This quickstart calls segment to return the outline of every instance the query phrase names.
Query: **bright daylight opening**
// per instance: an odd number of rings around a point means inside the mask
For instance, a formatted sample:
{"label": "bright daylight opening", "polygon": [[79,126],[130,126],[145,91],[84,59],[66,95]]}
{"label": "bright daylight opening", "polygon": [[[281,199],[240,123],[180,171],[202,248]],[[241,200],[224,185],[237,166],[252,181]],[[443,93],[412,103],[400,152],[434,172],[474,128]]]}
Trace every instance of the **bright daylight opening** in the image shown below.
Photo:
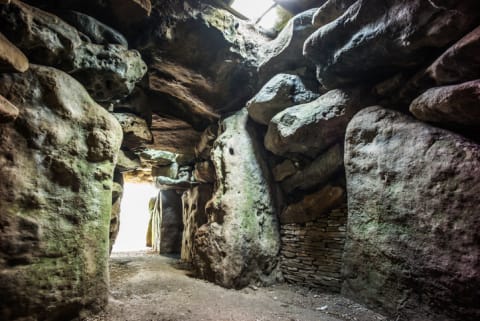
{"label": "bright daylight opening", "polygon": [[113,247],[112,252],[120,252],[141,251],[150,249],[146,247],[146,236],[150,217],[149,208],[149,202],[151,198],[157,196],[158,190],[150,183],[141,183],[125,182],[121,204],[120,217],[120,224],[119,233]]}
{"label": "bright daylight opening", "polygon": [[[244,15],[254,22],[264,14],[267,10],[275,5],[274,1],[270,0],[236,0],[232,3],[231,7]],[[271,10],[257,23],[262,27],[268,29],[273,28],[280,18],[277,10]]]}

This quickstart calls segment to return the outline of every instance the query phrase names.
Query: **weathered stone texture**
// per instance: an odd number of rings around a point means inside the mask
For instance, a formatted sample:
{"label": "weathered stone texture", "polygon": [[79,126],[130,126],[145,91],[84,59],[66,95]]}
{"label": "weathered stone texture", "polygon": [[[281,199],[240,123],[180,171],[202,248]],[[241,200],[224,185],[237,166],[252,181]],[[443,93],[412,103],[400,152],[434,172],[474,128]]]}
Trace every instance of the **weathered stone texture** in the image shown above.
{"label": "weathered stone texture", "polygon": [[208,184],[202,184],[200,185],[188,190],[182,195],[183,213],[183,223],[184,227],[182,241],[181,258],[183,261],[191,263],[194,256],[194,245],[196,232],[202,225],[207,223],[206,204],[212,198],[213,186]]}
{"label": "weathered stone texture", "polygon": [[124,134],[123,136],[122,147],[128,149],[134,150],[135,149],[139,149],[153,142],[153,136],[145,120],[133,114],[127,113],[115,113],[113,114],[120,124],[122,128]]}
{"label": "weathered stone texture", "polygon": [[83,35],[81,36],[86,36],[88,41],[97,44],[116,44],[124,46],[126,48],[128,48],[128,43],[124,36],[117,31],[94,18],[83,13],[75,11],[66,11],[64,12],[60,12],[61,18],[74,27]]}
{"label": "weathered stone texture", "polygon": [[343,148],[340,144],[336,144],[323,153],[304,168],[282,181],[281,186],[286,193],[289,193],[297,189],[306,190],[325,183],[334,176],[334,174],[343,168]]}
{"label": "weathered stone texture", "polygon": [[19,109],[15,106],[4,97],[0,94],[0,123],[9,122],[13,121],[14,120],[18,117],[19,113]]}
{"label": "weathered stone texture", "polygon": [[480,146],[462,137],[441,129],[435,128],[398,113],[379,107],[370,107],[359,112],[350,123],[347,131],[345,163],[346,168],[349,212],[347,241],[344,257],[344,281],[342,293],[372,307],[378,308],[400,320],[478,320],[480,316],[478,304],[480,281],[478,235],[480,223],[478,196],[480,192]]}
{"label": "weathered stone texture", "polygon": [[0,242],[0,319],[7,320],[34,316],[39,320],[64,320],[73,318],[81,309],[102,307],[108,302],[108,249],[109,226],[112,203],[112,185],[114,164],[121,140],[121,128],[117,121],[106,111],[92,100],[85,90],[76,80],[56,69],[31,65],[28,71],[22,74],[0,74],[0,93],[17,106],[20,112],[14,123],[0,124],[0,200],[0,225],[1,229]]}
{"label": "weathered stone texture", "polygon": [[418,119],[429,122],[447,124],[454,123],[458,125],[471,126],[480,126],[480,79],[462,84],[440,87],[430,89],[414,100],[410,106],[410,110]]}
{"label": "weathered stone texture", "polygon": [[166,61],[159,61],[152,65],[148,77],[149,89],[153,92],[166,100],[167,104],[163,104],[177,107],[173,112],[176,116],[186,120],[196,129],[203,129],[218,119],[219,115],[213,111],[210,103],[214,103],[212,98],[219,94],[215,92],[214,84],[199,73],[184,66]]}
{"label": "weathered stone texture", "polygon": [[54,15],[28,5],[18,0],[13,0],[10,5],[0,7],[0,14],[2,18],[0,21],[0,31],[27,55],[33,63],[40,63],[53,66],[60,66],[64,65],[71,70],[71,60],[74,54],[74,50],[82,45],[82,41],[76,29],[66,23]]}
{"label": "weathered stone texture", "polygon": [[335,187],[328,185],[314,193],[307,195],[298,203],[291,204],[284,209],[280,216],[280,220],[281,224],[299,223],[299,224],[313,221],[322,216],[328,211],[341,203],[345,198],[345,193],[343,188],[336,186]]}
{"label": "weathered stone texture", "polygon": [[387,0],[380,3],[374,0],[356,1],[346,12],[337,19],[319,29],[309,37],[304,46],[304,54],[317,64],[317,76],[319,80],[326,88],[331,89],[351,83],[362,83],[375,81],[393,75],[398,71],[411,69],[422,65],[434,56],[436,51],[459,39],[477,25],[480,14],[480,4],[477,0],[454,1],[444,1],[440,4],[430,1],[416,0],[406,2],[402,0]]}
{"label": "weathered stone texture", "polygon": [[263,84],[277,74],[287,72],[301,74],[307,77],[314,77],[314,66],[310,61],[302,56],[303,44],[308,37],[316,30],[312,23],[313,16],[316,11],[314,8],[297,15],[290,19],[286,26],[282,30],[278,36],[273,40],[264,44],[260,48],[260,55],[258,71],[260,84]]}
{"label": "weathered stone texture", "polygon": [[430,88],[435,87],[458,84],[475,80],[480,79],[480,59],[478,53],[480,50],[480,26],[479,26],[459,40],[436,59],[432,64],[416,73],[414,77],[410,79],[405,83],[405,79],[401,79],[401,86],[395,86],[402,89],[398,92],[394,92],[394,97],[392,101],[399,100],[409,105],[412,100]]}
{"label": "weathered stone texture", "polygon": [[206,162],[197,162],[195,165],[195,169],[193,175],[194,179],[198,182],[203,183],[211,183],[215,182],[215,172],[214,167],[212,163],[208,161],[204,161]]}
{"label": "weathered stone texture", "polygon": [[211,125],[213,126],[208,127],[201,135],[197,145],[195,147],[195,156],[200,159],[203,160],[210,160],[211,154],[212,148],[213,150],[213,144],[217,136],[218,129],[216,125]]}
{"label": "weathered stone texture", "polygon": [[261,124],[267,125],[274,116],[288,107],[308,103],[319,97],[319,95],[307,89],[299,76],[286,74],[277,74],[263,86],[261,90],[247,103],[247,107],[249,115],[252,119]]}
{"label": "weathered stone texture", "polygon": [[152,124],[150,128],[153,136],[153,143],[147,147],[154,150],[167,151],[178,155],[177,160],[179,163],[181,158],[188,159],[193,159],[195,155],[195,147],[200,140],[202,133],[192,128],[192,126],[182,119],[174,118],[153,114],[152,120]]}
{"label": "weathered stone texture", "polygon": [[333,21],[339,17],[353,4],[358,0],[327,0],[315,13],[313,17],[313,25],[318,28],[319,28]]}
{"label": "weathered stone texture", "polygon": [[56,16],[18,1],[14,0],[10,5],[0,7],[0,30],[19,48],[26,54],[31,62],[55,67],[72,74],[77,79],[85,86],[94,99],[98,101],[108,101],[123,98],[133,91],[136,82],[140,80],[147,71],[147,67],[136,50],[130,50],[120,45],[110,44],[106,46],[84,42],[76,29]]}
{"label": "weathered stone texture", "polygon": [[285,155],[289,153],[300,153],[313,157],[327,148],[336,143],[343,142],[343,139],[347,124],[353,116],[363,105],[362,100],[358,98],[359,94],[353,91],[337,90],[332,90],[313,101],[308,103],[290,107],[279,113],[271,120],[265,138],[265,145],[268,150],[278,155]]}
{"label": "weathered stone texture", "polygon": [[[255,71],[256,61],[259,44],[264,39],[244,22],[237,19],[226,11],[220,10],[206,3],[190,2],[190,10],[185,10],[183,5],[163,5],[164,2],[158,2],[152,13],[152,18],[157,22],[150,25],[152,36],[144,39],[142,46],[148,48],[153,59],[149,73],[150,87],[162,103],[158,107],[186,120],[193,125],[196,130],[203,130],[218,119],[219,115],[232,113],[245,105],[245,102],[253,96],[257,78]],[[243,35],[242,30],[248,33]]]}
{"label": "weathered stone texture", "polygon": [[425,76],[430,78],[438,85],[452,84],[477,79],[480,77],[480,58],[478,54],[480,50],[480,26],[466,35],[446,51],[430,66],[429,66],[425,72]]}
{"label": "weathered stone texture", "polygon": [[287,159],[281,163],[277,165],[272,169],[272,173],[275,180],[277,182],[283,181],[286,178],[296,173],[298,169],[295,162],[291,160]]}
{"label": "weathered stone texture", "polygon": [[216,188],[212,199],[207,207],[208,223],[198,229],[195,240],[195,255],[193,263],[200,276],[225,287],[241,288],[253,282],[267,284],[275,281],[280,241],[275,206],[275,199],[272,192],[271,182],[264,162],[261,157],[262,146],[249,128],[247,110],[243,110],[223,121],[221,133],[215,142],[212,157],[216,173]]}
{"label": "weathered stone texture", "polygon": [[71,70],[65,69],[83,84],[88,91],[97,101],[104,102],[125,98],[133,91],[136,83],[142,79],[147,70],[147,66],[143,61],[138,51],[134,50],[130,50],[120,45],[110,44],[106,46],[86,43],[75,50],[75,58],[72,62],[74,67]]}

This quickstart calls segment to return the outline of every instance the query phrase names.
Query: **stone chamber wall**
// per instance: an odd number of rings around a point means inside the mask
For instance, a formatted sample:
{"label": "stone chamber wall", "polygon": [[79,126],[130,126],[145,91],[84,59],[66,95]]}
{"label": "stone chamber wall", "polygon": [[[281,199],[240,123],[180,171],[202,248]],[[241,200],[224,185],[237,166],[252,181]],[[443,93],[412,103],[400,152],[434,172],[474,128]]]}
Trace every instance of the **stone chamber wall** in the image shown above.
{"label": "stone chamber wall", "polygon": [[108,297],[108,251],[121,225],[119,210],[123,176],[155,184],[159,190],[169,190],[175,202],[174,233],[163,232],[159,213],[152,244],[161,249],[161,236],[174,235],[177,252],[181,242],[181,258],[190,263],[197,276],[228,288],[273,284],[280,281],[337,292],[384,313],[394,320],[416,320],[475,321],[480,319],[479,218],[480,171],[480,2],[476,0],[446,1],[400,0],[343,0],[299,1],[294,5],[279,0],[293,15],[281,31],[264,32],[230,14],[219,1],[129,0],[0,0],[0,275],[0,320],[69,320],[82,313],[104,308]]}
{"label": "stone chamber wall", "polygon": [[316,287],[334,292],[340,292],[343,279],[341,272],[343,264],[342,258],[343,254],[346,236],[347,214],[346,203],[343,208],[338,208],[328,212],[325,216],[314,221],[303,223],[293,223],[281,225],[281,268],[284,278],[289,282],[302,285],[308,287]]}

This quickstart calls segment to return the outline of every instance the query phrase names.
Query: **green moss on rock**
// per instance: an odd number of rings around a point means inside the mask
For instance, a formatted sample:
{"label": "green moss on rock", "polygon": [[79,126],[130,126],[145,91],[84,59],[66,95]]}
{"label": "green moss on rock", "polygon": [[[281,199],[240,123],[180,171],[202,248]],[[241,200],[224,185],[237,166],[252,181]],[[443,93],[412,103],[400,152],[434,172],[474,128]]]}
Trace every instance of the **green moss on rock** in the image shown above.
{"label": "green moss on rock", "polygon": [[276,278],[277,255],[280,243],[277,216],[275,206],[274,197],[269,187],[270,179],[265,171],[262,156],[262,147],[250,131],[247,122],[249,117],[245,109],[224,120],[222,125],[223,131],[214,144],[212,159],[215,167],[217,180],[214,195],[207,208],[209,222],[200,228],[196,239],[194,263],[200,275],[223,286],[239,288],[254,282],[265,284],[274,282]]}
{"label": "green moss on rock", "polygon": [[[66,320],[74,317],[84,309],[98,308],[106,304],[108,296],[108,240],[112,193],[113,169],[122,136],[120,125],[108,112],[94,102],[79,83],[63,72],[47,67],[33,66],[24,74],[0,74],[0,94],[10,94],[10,99],[19,107],[20,113],[15,124],[0,124],[0,165],[2,169],[0,176],[0,224],[3,232],[0,239],[0,319],[5,320],[15,319],[33,315],[39,320]],[[95,132],[95,145],[89,144],[89,138]]]}

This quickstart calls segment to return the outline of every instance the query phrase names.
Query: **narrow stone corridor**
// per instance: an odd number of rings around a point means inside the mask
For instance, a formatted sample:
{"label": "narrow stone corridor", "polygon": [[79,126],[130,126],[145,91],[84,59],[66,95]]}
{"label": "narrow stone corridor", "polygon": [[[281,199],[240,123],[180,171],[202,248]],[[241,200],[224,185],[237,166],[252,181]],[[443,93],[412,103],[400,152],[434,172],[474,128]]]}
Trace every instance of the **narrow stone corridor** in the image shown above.
{"label": "narrow stone corridor", "polygon": [[292,285],[282,284],[264,288],[248,287],[240,291],[230,290],[189,276],[189,272],[176,258],[150,254],[146,252],[114,254],[110,261],[111,277],[110,301],[106,311],[98,315],[89,317],[85,321],[137,321],[141,320],[162,321],[258,321],[265,320],[308,321],[365,321],[388,320],[382,316],[371,311],[356,303],[335,294],[327,294]]}
{"label": "narrow stone corridor", "polygon": [[480,0],[0,0],[0,321],[275,321],[480,321]]}

